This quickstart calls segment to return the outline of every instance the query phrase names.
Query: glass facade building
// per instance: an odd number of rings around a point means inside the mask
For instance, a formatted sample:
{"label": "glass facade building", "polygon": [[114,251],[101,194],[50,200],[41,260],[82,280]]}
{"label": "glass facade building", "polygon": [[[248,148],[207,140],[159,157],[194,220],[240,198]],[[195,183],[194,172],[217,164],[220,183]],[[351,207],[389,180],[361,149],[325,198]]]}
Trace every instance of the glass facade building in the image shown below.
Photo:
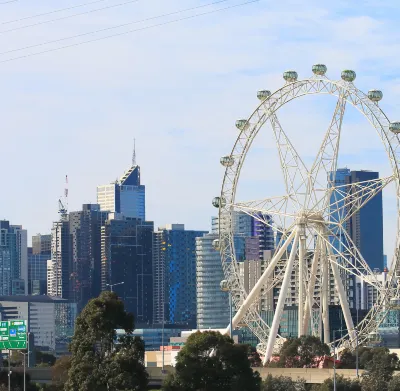
{"label": "glass facade building", "polygon": [[71,300],[77,303],[78,311],[81,311],[90,299],[98,296],[101,291],[101,228],[108,216],[108,212],[100,211],[99,205],[95,204],[84,204],[81,211],[71,212],[69,216],[71,248]]}
{"label": "glass facade building", "polygon": [[34,254],[31,247],[28,250],[28,294],[33,295],[47,295],[47,262],[51,257],[51,253],[44,253]]}
{"label": "glass facade building", "polygon": [[135,325],[138,327],[149,327],[153,321],[153,281],[152,258],[152,238],[154,227],[154,223],[132,218],[123,218],[119,219],[111,219],[106,221],[101,229],[101,286],[103,291],[110,291],[110,285],[124,282],[112,288],[124,302],[126,310],[134,314],[135,318]]}
{"label": "glass facade building", "polygon": [[107,185],[97,186],[97,202],[100,206],[101,210],[124,215],[125,217],[138,218],[145,220],[145,186],[140,183],[140,167],[137,165],[133,165],[117,182]]}
{"label": "glass facade building", "polygon": [[27,239],[27,231],[16,225],[10,225],[9,221],[3,220],[0,223],[0,293],[4,295],[23,295],[27,293],[28,283],[28,262]]}
{"label": "glass facade building", "polygon": [[225,328],[229,323],[229,298],[227,292],[222,292],[220,288],[220,282],[224,279],[224,275],[221,262],[221,257],[219,251],[214,249],[213,245],[213,241],[218,239],[219,235],[214,233],[209,234],[205,234],[201,237],[196,238],[196,254],[197,262],[196,266],[197,306],[197,327],[200,329],[215,329]]}
{"label": "glass facade building", "polygon": [[[384,266],[383,241],[383,215],[382,192],[379,192],[365,205],[347,221],[345,226],[346,231],[353,241],[372,270],[376,269],[383,270]],[[370,182],[379,178],[379,173],[365,170],[357,171],[351,171],[347,169],[337,169],[334,184],[335,186],[346,185],[350,185],[359,182],[365,182],[366,186],[371,186]],[[331,213],[335,219],[340,218],[339,213],[347,213],[348,211],[341,212],[343,205],[343,195],[336,191],[331,195],[331,205],[336,202],[335,206],[331,207]],[[347,196],[351,190],[350,186],[348,190],[341,188]],[[342,239],[346,244],[346,239]]]}
{"label": "glass facade building", "polygon": [[154,233],[153,246],[154,293],[154,324],[160,324],[165,323],[171,326],[174,325],[178,328],[182,327],[187,328],[196,328],[196,237],[200,237],[207,232],[201,231],[185,230],[184,224],[171,224],[161,228]]}

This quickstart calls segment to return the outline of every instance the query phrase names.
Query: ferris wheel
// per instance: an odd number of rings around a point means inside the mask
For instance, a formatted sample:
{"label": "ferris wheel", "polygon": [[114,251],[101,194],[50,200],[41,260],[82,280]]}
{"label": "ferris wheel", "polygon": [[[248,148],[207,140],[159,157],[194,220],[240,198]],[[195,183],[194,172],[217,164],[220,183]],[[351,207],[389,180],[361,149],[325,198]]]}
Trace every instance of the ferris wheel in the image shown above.
{"label": "ferris wheel", "polygon": [[[261,102],[249,118],[238,120],[236,126],[240,132],[230,154],[222,157],[220,163],[226,168],[220,196],[213,199],[213,205],[219,209],[219,239],[214,241],[215,250],[220,250],[225,277],[232,296],[235,313],[232,322],[232,329],[244,324],[260,339],[258,349],[264,356],[265,364],[285,339],[279,335],[279,328],[288,294],[295,280],[298,317],[298,336],[310,334],[321,337],[326,343],[339,347],[355,348],[356,344],[363,344],[376,333],[381,322],[396,303],[398,309],[399,287],[397,281],[400,269],[399,250],[400,211],[399,206],[400,122],[390,122],[378,104],[384,95],[378,90],[371,90],[366,94],[355,87],[356,72],[345,69],[341,74],[341,80],[331,80],[326,76],[327,66],[320,64],[312,66],[313,74],[310,78],[299,80],[296,71],[284,71],[285,85],[273,93],[266,90],[258,91],[257,96]],[[386,187],[393,183],[397,202],[397,233],[393,258],[390,270],[385,281],[379,280],[366,261],[354,242],[346,227],[349,220]],[[348,184],[339,184],[335,179],[338,161],[343,119],[347,105],[353,105],[369,122],[378,134],[390,164],[391,176]],[[336,107],[327,130],[321,137],[320,147],[310,168],[306,166],[279,122],[278,113],[283,106],[298,98],[313,94],[327,94],[336,98]],[[264,125],[272,132],[279,157],[285,190],[284,195],[248,201],[237,200],[237,190],[242,168],[256,136]],[[273,230],[277,239],[272,258],[264,262],[261,276],[251,289],[246,290],[240,274],[240,262],[235,251],[235,217],[236,213],[245,213]],[[347,281],[350,277],[358,279],[374,289],[377,297],[372,307],[359,324],[353,321],[347,294]],[[329,307],[332,303],[340,306],[347,332],[337,340],[330,329]],[[275,291],[279,293],[274,303],[273,318],[267,322],[260,312],[260,300]]]}

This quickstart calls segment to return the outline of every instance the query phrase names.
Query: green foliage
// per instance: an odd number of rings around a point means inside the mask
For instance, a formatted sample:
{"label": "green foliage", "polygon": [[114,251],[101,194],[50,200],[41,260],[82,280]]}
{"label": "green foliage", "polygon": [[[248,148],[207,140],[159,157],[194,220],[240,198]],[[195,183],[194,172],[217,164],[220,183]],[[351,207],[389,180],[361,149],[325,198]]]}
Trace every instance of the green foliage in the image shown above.
{"label": "green foliage", "polygon": [[249,345],[248,348],[248,357],[251,367],[260,367],[262,366],[262,362],[260,356],[255,347]]}
{"label": "green foliage", "polygon": [[169,375],[163,386],[163,391],[260,391],[261,380],[258,372],[253,372],[248,356],[249,351],[247,345],[235,345],[230,337],[211,331],[202,333],[198,332],[191,335],[177,357],[176,372],[174,375]]}
{"label": "green foliage", "polygon": [[37,350],[34,352],[35,356],[36,365],[39,366],[52,366],[54,365],[56,361],[56,357],[53,355],[49,353],[38,351],[40,350]]}
{"label": "green foliage", "polygon": [[399,360],[396,353],[390,353],[388,349],[383,347],[381,348],[376,348],[365,354],[368,359],[365,364],[365,368],[368,372],[364,374],[362,381],[362,387],[363,391],[373,391],[377,390],[382,391],[387,391],[389,382],[392,380],[394,370],[398,367]]}
{"label": "green foliage", "polygon": [[[361,383],[357,380],[352,380],[344,377],[340,375],[336,375],[336,391],[361,391]],[[334,391],[334,382],[333,377],[325,380],[321,385],[314,384],[312,387],[312,391]]]}
{"label": "green foliage", "polygon": [[139,338],[134,338],[127,335],[119,340],[119,344],[114,346],[115,336],[115,329],[124,329],[127,334],[131,333],[134,328],[133,315],[126,312],[123,303],[114,292],[102,292],[99,297],[90,301],[83,310],[76,320],[74,336],[70,348],[72,354],[68,376],[64,389],[66,391],[139,391],[147,389],[148,377],[144,367],[144,344]]}
{"label": "green foliage", "polygon": [[306,391],[306,384],[304,380],[299,380],[293,381],[291,377],[282,376],[274,377],[269,374],[266,379],[262,382],[261,391]]}
{"label": "green foliage", "polygon": [[279,366],[281,367],[304,368],[302,367],[310,368],[314,363],[314,358],[321,356],[330,355],[330,348],[318,338],[313,336],[302,336],[299,338],[293,338],[286,340],[282,346],[280,353]]}
{"label": "green foliage", "polygon": [[400,375],[395,375],[397,376],[393,376],[393,377],[389,382],[388,387],[388,391],[400,391]]}

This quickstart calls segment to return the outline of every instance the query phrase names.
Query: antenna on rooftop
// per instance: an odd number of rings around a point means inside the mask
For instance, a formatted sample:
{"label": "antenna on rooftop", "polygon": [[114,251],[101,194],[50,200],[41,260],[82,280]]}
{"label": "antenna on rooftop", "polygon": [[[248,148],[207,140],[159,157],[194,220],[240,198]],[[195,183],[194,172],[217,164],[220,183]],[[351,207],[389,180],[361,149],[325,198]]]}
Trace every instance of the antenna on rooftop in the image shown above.
{"label": "antenna on rooftop", "polygon": [[135,142],[135,138],[134,140],[134,146],[132,158],[132,166],[136,166],[136,151]]}

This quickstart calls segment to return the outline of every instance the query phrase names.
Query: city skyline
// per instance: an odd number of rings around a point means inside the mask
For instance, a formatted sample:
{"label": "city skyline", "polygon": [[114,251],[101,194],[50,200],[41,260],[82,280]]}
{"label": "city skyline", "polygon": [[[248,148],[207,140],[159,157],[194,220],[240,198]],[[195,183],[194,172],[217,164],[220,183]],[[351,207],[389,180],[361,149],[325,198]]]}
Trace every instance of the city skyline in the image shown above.
{"label": "city skyline", "polygon": [[[393,119],[400,106],[395,98],[399,83],[395,76],[399,61],[396,56],[397,34],[391,14],[394,3],[388,1],[378,5],[367,1],[362,7],[340,2],[325,5],[315,1],[300,5],[295,1],[285,4],[261,1],[248,6],[136,34],[17,61],[2,64],[6,77],[3,86],[4,160],[16,162],[1,175],[10,190],[0,195],[1,217],[23,225],[31,235],[50,232],[52,222],[57,219],[57,201],[63,190],[65,173],[70,181],[70,211],[79,210],[82,204],[96,202],[96,186],[110,182],[129,164],[133,147],[133,138],[137,139],[137,158],[147,190],[147,219],[160,226],[170,223],[183,223],[190,229],[207,229],[213,211],[210,201],[220,190],[222,175],[219,158],[228,152],[237,133],[233,123],[257,104],[255,93],[262,88],[274,89],[282,85],[282,69],[297,69],[300,78],[310,75],[310,63],[321,62],[327,64],[329,77],[339,78],[341,69],[352,68],[358,72],[357,84],[361,89],[380,88],[385,94],[381,105]],[[201,4],[198,0],[184,3],[155,1],[149,6],[142,2],[123,7],[0,35],[5,51],[46,41],[51,36],[58,38]],[[355,169],[370,169],[386,174],[377,138],[362,137],[367,124],[359,117],[353,116],[345,130],[351,135],[343,149],[348,161],[340,163]],[[305,128],[310,135],[321,134],[327,126],[323,103],[318,103],[315,117],[310,125],[303,105],[298,106],[287,121],[291,131]],[[45,0],[40,0],[34,4],[14,4],[2,5],[2,18],[6,21],[51,10]],[[25,186],[30,189],[29,201],[20,190],[19,173],[28,166],[36,167],[34,174],[26,178]],[[385,215],[391,222],[385,233],[385,246],[391,247],[394,240],[392,210],[384,204]],[[268,185],[273,186],[279,179],[276,164],[268,174]],[[355,44],[354,31],[359,31],[355,39],[368,43],[368,53]],[[26,21],[4,27],[4,30],[27,25]],[[296,140],[303,153],[306,146],[299,136]],[[248,188],[253,190],[259,182],[257,176]],[[390,260],[392,250],[384,248]]]}

